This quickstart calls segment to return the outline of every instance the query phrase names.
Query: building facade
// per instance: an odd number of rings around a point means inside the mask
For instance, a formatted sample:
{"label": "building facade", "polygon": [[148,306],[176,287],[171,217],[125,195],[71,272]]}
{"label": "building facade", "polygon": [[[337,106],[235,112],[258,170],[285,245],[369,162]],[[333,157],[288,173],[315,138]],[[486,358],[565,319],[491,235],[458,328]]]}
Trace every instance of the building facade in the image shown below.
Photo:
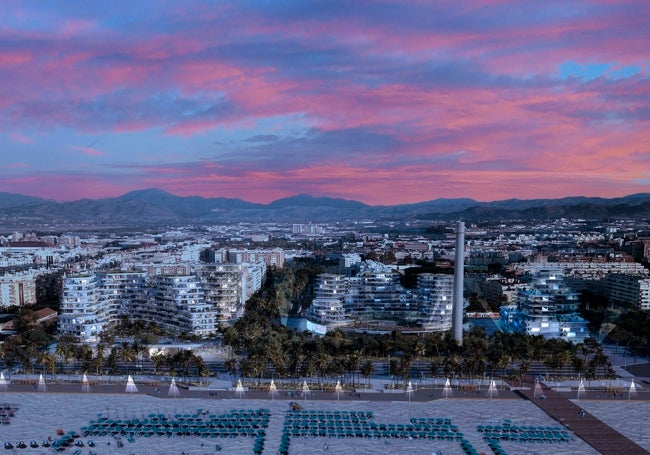
{"label": "building facade", "polygon": [[15,274],[11,274],[0,277],[0,308],[14,306],[30,306],[37,303],[36,290],[36,281],[34,276],[30,275]]}
{"label": "building facade", "polygon": [[222,263],[224,264],[206,264],[202,266],[199,272],[205,293],[205,299],[215,310],[215,316],[218,324],[230,324],[240,317],[243,313],[244,307],[243,297],[242,274],[242,266],[238,264]]}
{"label": "building facade", "polygon": [[346,316],[345,307],[345,303],[349,283],[345,276],[334,274],[322,274],[318,276],[315,287],[315,296],[306,314],[307,318],[314,323],[329,327],[341,327],[350,324],[350,319]]}
{"label": "building facade", "polygon": [[259,289],[264,281],[266,268],[264,263],[252,264],[213,264],[204,266],[197,274],[172,274],[150,275],[143,271],[97,272],[92,274],[74,275],[64,278],[58,329],[60,334],[70,334],[83,341],[96,342],[103,331],[111,325],[126,320],[130,321],[137,320],[155,323],[172,332],[196,335],[207,335],[215,332],[220,325],[230,324],[242,315],[246,299]]}
{"label": "building facade", "polygon": [[645,278],[641,276],[620,274],[611,274],[604,280],[604,290],[612,305],[629,306],[638,308],[646,311],[650,310],[650,278]]}
{"label": "building facade", "polygon": [[429,331],[444,331],[451,330],[452,324],[454,281],[453,275],[423,273],[418,275],[417,280],[417,291],[420,316],[418,320],[419,325]]}
{"label": "building facade", "polygon": [[560,338],[579,343],[589,336],[588,323],[577,314],[579,300],[578,294],[570,289],[563,279],[563,270],[559,268],[548,267],[537,270],[533,275],[529,288],[519,290],[517,297],[517,306],[515,310],[510,307],[502,307],[502,320],[509,322],[508,328],[531,335],[538,335],[547,338]]}

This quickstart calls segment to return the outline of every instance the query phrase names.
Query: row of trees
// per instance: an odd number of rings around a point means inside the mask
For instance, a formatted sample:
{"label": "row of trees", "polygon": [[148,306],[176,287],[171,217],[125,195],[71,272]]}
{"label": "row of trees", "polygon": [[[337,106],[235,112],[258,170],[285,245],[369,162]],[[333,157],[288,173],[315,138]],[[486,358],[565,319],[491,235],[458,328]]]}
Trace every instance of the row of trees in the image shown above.
{"label": "row of trees", "polygon": [[[162,374],[189,376],[209,376],[210,372],[202,358],[189,350],[180,350],[174,353],[155,353],[150,356],[146,355],[148,346],[135,341],[131,343],[125,341],[118,345],[111,347],[101,343],[93,348],[86,343],[78,344],[65,339],[58,344],[54,354],[43,350],[36,355],[37,363],[43,371],[52,374],[56,374],[66,369],[78,372],[86,372],[99,375],[104,374],[121,374],[139,369],[139,364],[145,357],[150,360],[153,370],[149,372],[155,375]],[[21,364],[29,371],[34,369],[34,365]]]}
{"label": "row of trees", "polygon": [[466,334],[463,346],[458,346],[448,333],[431,333],[424,336],[406,335],[399,332],[384,335],[350,334],[339,330],[328,332],[324,337],[317,337],[305,332],[298,332],[281,327],[249,327],[240,333],[235,329],[226,331],[224,341],[237,347],[226,365],[232,374],[247,377],[323,377],[342,376],[354,383],[357,373],[366,378],[374,373],[377,363],[387,364],[389,373],[406,381],[412,376],[412,368],[415,363],[428,365],[429,374],[473,378],[486,376],[519,377],[530,372],[533,366],[538,370],[542,367],[551,374],[568,373],[592,378],[613,373],[608,359],[598,344],[592,341],[581,344],[574,344],[566,341],[516,334],[498,333],[491,337],[486,337],[483,330],[478,329]]}
{"label": "row of trees", "polygon": [[[140,322],[130,322],[123,325],[119,325],[106,332],[101,342],[94,346],[84,343],[78,343],[74,337],[67,335],[60,336],[53,351],[47,347],[52,345],[53,337],[48,335],[40,328],[36,326],[11,337],[6,340],[0,349],[0,357],[11,371],[16,366],[27,372],[39,370],[52,374],[74,371],[95,374],[120,374],[139,370],[144,359],[149,360],[152,369],[149,373],[190,376],[209,376],[210,372],[202,358],[188,350],[181,350],[173,354],[160,352],[149,356],[148,349],[162,333],[155,324],[147,324]],[[116,341],[116,337],[120,337],[121,341]]]}

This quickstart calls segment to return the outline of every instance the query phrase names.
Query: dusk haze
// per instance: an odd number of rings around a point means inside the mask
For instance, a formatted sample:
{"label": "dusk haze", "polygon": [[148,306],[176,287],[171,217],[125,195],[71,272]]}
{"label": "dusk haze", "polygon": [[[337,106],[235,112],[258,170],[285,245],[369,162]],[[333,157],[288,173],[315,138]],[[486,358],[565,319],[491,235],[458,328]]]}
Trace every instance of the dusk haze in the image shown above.
{"label": "dusk haze", "polygon": [[358,200],[371,205],[403,204],[442,198],[471,198],[482,201],[583,196],[616,197],[650,191],[650,2],[646,0],[516,1],[512,0],[364,1],[22,1],[3,1],[0,27],[0,191],[66,201],[115,197],[137,189],[156,188],[181,196],[225,197],[263,203],[298,194]]}

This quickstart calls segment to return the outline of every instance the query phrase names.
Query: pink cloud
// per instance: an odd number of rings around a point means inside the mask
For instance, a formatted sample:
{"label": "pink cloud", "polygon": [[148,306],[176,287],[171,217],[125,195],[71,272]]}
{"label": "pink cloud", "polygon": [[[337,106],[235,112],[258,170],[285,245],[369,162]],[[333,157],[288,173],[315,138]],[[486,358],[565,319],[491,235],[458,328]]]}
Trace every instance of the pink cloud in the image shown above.
{"label": "pink cloud", "polygon": [[93,30],[97,27],[95,21],[78,19],[74,18],[66,21],[61,30],[62,35],[66,37],[72,37],[80,34],[84,34]]}
{"label": "pink cloud", "polygon": [[[86,132],[115,133],[119,144],[133,151],[130,163],[115,162],[115,168],[137,168],[138,179],[122,174],[95,176],[110,193],[142,182],[177,192],[271,199],[303,191],[340,195],[370,201],[416,201],[435,195],[495,198],[508,192],[536,196],[541,192],[569,192],[619,195],[624,191],[648,190],[634,183],[648,178],[637,157],[648,153],[650,122],[647,34],[648,1],[592,1],[532,3],[475,1],[471,2],[379,2],[370,8],[363,4],[308,13],[298,5],[272,5],[247,9],[246,4],[169,6],[133,12],[131,23],[122,20],[119,8],[104,18],[87,11],[75,15],[43,7],[36,25],[0,30],[0,41],[10,43],[0,53],[0,128],[18,145],[31,143],[31,131],[63,137],[51,145],[64,169],[70,165],[62,157],[65,149],[91,156],[108,156],[93,147],[67,147]],[[386,141],[386,147],[332,141],[322,154],[311,151],[314,142],[301,137],[300,129],[337,139],[348,137],[340,131],[359,130],[359,137]],[[165,150],[166,156],[187,156],[188,165],[144,166],[144,161],[170,141],[177,141],[177,150]],[[579,66],[610,65],[611,70],[594,79],[559,74],[562,63],[572,61]],[[263,156],[264,145],[246,138],[272,134],[297,148],[289,150],[275,149],[272,159]],[[198,161],[213,159],[216,142],[226,151],[233,147],[228,167],[201,167]],[[615,77],[614,70],[630,66],[640,69],[631,77]],[[97,185],[91,185],[87,194],[97,194]]]}
{"label": "pink cloud", "polygon": [[70,149],[80,152],[85,155],[90,156],[107,156],[107,154],[96,149],[91,147],[79,146],[70,146]]}
{"label": "pink cloud", "polygon": [[18,133],[9,133],[9,135],[14,141],[26,144],[32,143],[33,141],[32,139],[28,137]]}
{"label": "pink cloud", "polygon": [[13,52],[2,51],[0,54],[0,68],[7,67],[12,67],[22,65],[32,60],[32,56],[27,52],[21,51],[17,51]]}

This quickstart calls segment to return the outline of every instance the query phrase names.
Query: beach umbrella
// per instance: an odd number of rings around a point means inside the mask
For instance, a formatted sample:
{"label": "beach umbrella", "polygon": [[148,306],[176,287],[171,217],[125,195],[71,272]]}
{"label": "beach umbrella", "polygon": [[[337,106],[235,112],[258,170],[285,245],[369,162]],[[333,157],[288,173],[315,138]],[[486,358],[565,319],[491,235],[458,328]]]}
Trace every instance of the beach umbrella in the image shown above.
{"label": "beach umbrella", "polygon": [[137,387],[134,382],[134,381],[131,376],[132,375],[128,375],[126,387],[125,392],[130,393],[137,393],[138,391]]}
{"label": "beach umbrella", "polygon": [[169,397],[173,397],[175,398],[180,396],[180,394],[178,386],[177,386],[174,378],[173,377],[169,388],[168,395]]}
{"label": "beach umbrella", "polygon": [[42,372],[39,377],[38,386],[38,391],[41,392],[46,392],[47,390],[47,388]]}
{"label": "beach umbrella", "polygon": [[243,394],[244,394],[245,390],[241,381],[241,379],[240,378],[237,382],[235,389],[236,392],[239,396],[239,398],[242,398]]}
{"label": "beach umbrella", "polygon": [[86,393],[90,392],[90,386],[89,381],[87,377],[86,373],[83,374],[82,383],[82,392],[86,392]]}
{"label": "beach umbrella", "polygon": [[581,394],[585,392],[585,387],[582,379],[580,379],[577,392],[577,398],[579,401]]}
{"label": "beach umbrella", "polygon": [[274,398],[274,397],[277,393],[277,387],[275,384],[273,378],[269,386],[269,392],[272,398],[273,400]]}
{"label": "beach umbrella", "polygon": [[412,395],[414,391],[411,381],[409,379],[408,384],[406,390],[406,392],[408,396],[409,402],[411,401],[411,395]]}
{"label": "beach umbrella", "polygon": [[337,380],[337,382],[335,386],[335,391],[337,394],[337,400],[341,399],[340,398],[340,393],[341,393],[343,389],[341,385],[340,380]]}
{"label": "beach umbrella", "polygon": [[443,392],[445,396],[445,398],[449,398],[447,397],[452,394],[451,385],[450,386],[450,381],[447,377],[443,390]]}
{"label": "beach umbrella", "polygon": [[489,398],[492,398],[495,394],[498,395],[496,384],[494,380],[493,379],[490,383],[488,390],[488,394]]}
{"label": "beach umbrella", "polygon": [[629,387],[628,392],[628,399],[631,397],[636,395],[636,386],[634,382],[634,380],[632,380]]}

